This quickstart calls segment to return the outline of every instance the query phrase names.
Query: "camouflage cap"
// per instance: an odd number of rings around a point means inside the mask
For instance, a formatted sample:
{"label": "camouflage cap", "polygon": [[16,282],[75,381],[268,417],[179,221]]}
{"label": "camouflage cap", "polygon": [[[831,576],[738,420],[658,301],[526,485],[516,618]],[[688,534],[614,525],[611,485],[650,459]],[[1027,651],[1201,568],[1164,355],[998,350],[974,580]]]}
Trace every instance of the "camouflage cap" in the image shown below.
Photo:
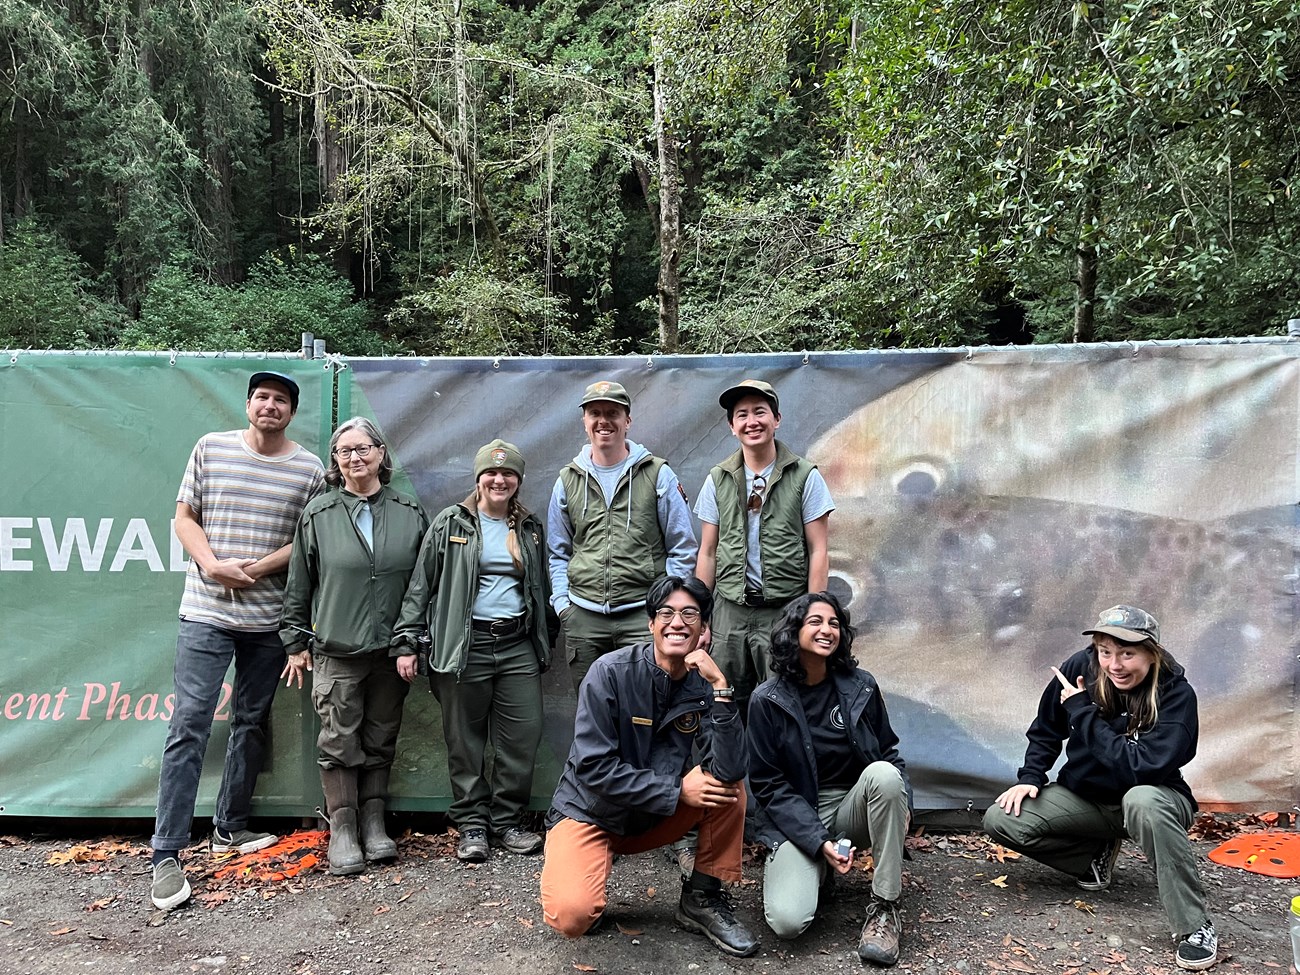
{"label": "camouflage cap", "polygon": [[1084,635],[1098,633],[1107,634],[1125,642],[1138,643],[1149,639],[1159,644],[1159,623],[1154,617],[1142,609],[1126,605],[1118,605],[1103,611],[1099,616],[1097,624],[1092,628],[1083,631]]}
{"label": "camouflage cap", "polygon": [[774,388],[770,383],[756,379],[744,379],[739,383],[726,389],[719,397],[719,403],[730,417],[736,403],[743,397],[751,395],[758,395],[768,400],[776,413],[780,413],[778,396]]}
{"label": "camouflage cap", "polygon": [[592,402],[599,401],[608,401],[621,405],[630,411],[631,404],[629,395],[622,384],[610,381],[598,381],[588,386],[579,405],[583,407]]}

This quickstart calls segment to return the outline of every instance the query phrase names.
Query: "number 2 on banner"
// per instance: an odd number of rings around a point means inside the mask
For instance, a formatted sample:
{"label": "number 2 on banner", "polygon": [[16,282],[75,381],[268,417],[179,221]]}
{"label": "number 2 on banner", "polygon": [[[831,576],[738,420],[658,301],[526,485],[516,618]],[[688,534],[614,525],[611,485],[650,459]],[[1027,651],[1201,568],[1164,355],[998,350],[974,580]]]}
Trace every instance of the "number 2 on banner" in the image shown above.
{"label": "number 2 on banner", "polygon": [[233,694],[233,690],[232,685],[228,682],[223,682],[219,701],[214,716],[214,720],[221,721],[228,721],[230,717],[229,705]]}

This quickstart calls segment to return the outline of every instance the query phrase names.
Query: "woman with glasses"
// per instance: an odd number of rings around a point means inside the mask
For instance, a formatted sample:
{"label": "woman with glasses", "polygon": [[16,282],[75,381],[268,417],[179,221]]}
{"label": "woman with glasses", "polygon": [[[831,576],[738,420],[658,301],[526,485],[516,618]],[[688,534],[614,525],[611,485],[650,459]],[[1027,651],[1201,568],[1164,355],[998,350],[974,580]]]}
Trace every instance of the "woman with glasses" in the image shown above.
{"label": "woman with glasses", "polygon": [[851,653],[854,631],[848,613],[829,591],[799,596],[785,607],[772,632],[771,665],[776,676],[756,688],[749,710],[750,782],[760,814],[756,828],[761,843],[770,851],[764,872],[764,906],[767,923],[780,938],[800,936],[814,920],[825,878],[850,870],[855,845],[870,846],[875,860],[872,887],[857,951],[862,962],[889,967],[898,961],[901,930],[898,902],[901,894],[904,841],[910,814],[910,783],[881,693],[871,673],[860,669]]}
{"label": "woman with glasses", "polygon": [[317,742],[322,784],[330,826],[329,871],[340,876],[362,872],[366,863],[393,859],[398,849],[383,825],[390,775],[409,682],[401,677],[388,647],[428,521],[420,505],[389,487],[394,467],[378,430],[367,418],[355,417],[341,424],[331,437],[325,481],[333,488],[307,504],[295,533],[284,599],[281,637],[289,656],[282,676],[302,687],[304,671],[314,670],[311,693],[321,726]]}
{"label": "woman with glasses", "polygon": [[526,464],[517,446],[498,439],[479,449],[474,460],[475,487],[466,499],[439,512],[428,531],[404,601],[394,643],[399,672],[409,681],[416,674],[416,639],[427,629],[431,638],[429,669],[431,686],[441,706],[452,796],[449,816],[459,829],[458,859],[469,862],[487,861],[490,843],[521,855],[540,852],[543,838],[523,826],[522,818],[531,795],[534,762],[542,731],[541,673],[550,665],[549,586],[545,560],[546,544],[541,522],[519,502],[518,493]]}

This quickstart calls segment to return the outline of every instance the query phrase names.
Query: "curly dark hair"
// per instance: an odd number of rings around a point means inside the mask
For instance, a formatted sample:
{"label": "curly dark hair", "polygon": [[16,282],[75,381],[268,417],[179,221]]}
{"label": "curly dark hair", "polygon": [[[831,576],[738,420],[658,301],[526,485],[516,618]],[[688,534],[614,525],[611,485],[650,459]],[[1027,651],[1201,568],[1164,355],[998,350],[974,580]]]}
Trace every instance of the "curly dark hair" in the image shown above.
{"label": "curly dark hair", "polygon": [[770,655],[771,670],[779,676],[801,683],[808,677],[800,661],[799,634],[808,611],[813,604],[820,602],[831,606],[840,624],[840,643],[827,661],[828,669],[834,672],[851,673],[857,666],[857,660],[850,654],[855,633],[848,610],[844,608],[836,596],[827,591],[803,594],[787,604],[773,627]]}

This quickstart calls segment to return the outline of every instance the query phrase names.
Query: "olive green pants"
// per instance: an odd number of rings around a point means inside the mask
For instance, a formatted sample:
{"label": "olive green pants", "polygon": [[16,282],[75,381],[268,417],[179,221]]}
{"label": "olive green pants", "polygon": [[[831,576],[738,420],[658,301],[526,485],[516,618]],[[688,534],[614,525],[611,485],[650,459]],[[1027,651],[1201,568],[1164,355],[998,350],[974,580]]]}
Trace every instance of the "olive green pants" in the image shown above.
{"label": "olive green pants", "polygon": [[1041,787],[1037,797],[1023,800],[1019,816],[1013,816],[994,803],[984,814],[984,829],[996,842],[1074,877],[1083,876],[1104,845],[1116,839],[1131,838],[1141,848],[1155,872],[1159,895],[1173,934],[1180,937],[1196,930],[1208,917],[1194,853],[1186,832],[1193,821],[1193,808],[1184,795],[1166,786],[1139,785],[1126,792],[1120,804],[1095,803],[1055,783]]}
{"label": "olive green pants", "polygon": [[385,769],[392,765],[403,715],[404,702],[410,687],[396,672],[396,661],[384,650],[350,656],[314,655],[311,695],[313,704],[320,719],[320,730],[317,741],[319,765],[323,768]]}
{"label": "olive green pants", "polygon": [[[452,796],[448,814],[457,827],[484,826],[496,833],[518,825],[531,797],[534,765],[542,731],[543,711],[539,662],[526,632],[498,640],[475,632],[465,669],[457,681],[456,674],[434,674],[430,683],[441,707]],[[488,746],[492,752],[489,768]]]}
{"label": "olive green pants", "polygon": [[773,625],[783,610],[781,606],[749,607],[720,597],[715,600],[711,624],[712,640],[710,654],[735,690],[735,702],[743,719],[747,720],[749,699],[756,687],[770,675],[770,650]]}
{"label": "olive green pants", "polygon": [[575,692],[593,663],[602,655],[624,647],[650,641],[649,620],[643,607],[618,613],[606,614],[591,611],[571,603],[571,611],[567,615],[563,625],[566,653]]}
{"label": "olive green pants", "polygon": [[[907,788],[896,766],[881,760],[867,766],[851,789],[821,790],[818,795],[818,816],[830,832],[846,834],[860,851],[870,846],[875,863],[872,884],[873,895],[883,900],[894,901],[901,896],[903,855],[909,814]],[[776,935],[786,940],[800,936],[812,923],[818,906],[821,883],[830,867],[822,856],[810,857],[786,840],[770,854],[765,864],[763,889],[765,920]]]}

